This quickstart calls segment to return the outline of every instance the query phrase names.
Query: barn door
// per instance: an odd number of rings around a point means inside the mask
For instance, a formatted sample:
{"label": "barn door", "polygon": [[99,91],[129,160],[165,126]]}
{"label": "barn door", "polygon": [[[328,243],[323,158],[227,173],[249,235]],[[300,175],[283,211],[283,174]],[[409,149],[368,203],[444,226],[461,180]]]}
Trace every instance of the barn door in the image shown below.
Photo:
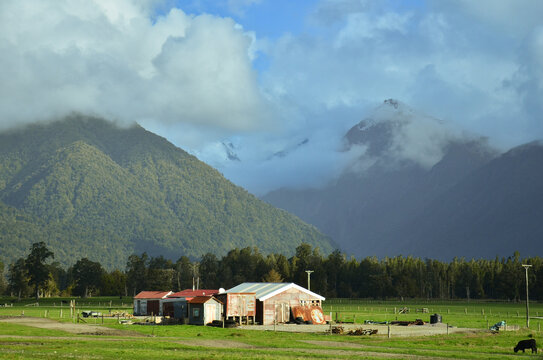
{"label": "barn door", "polygon": [[290,307],[288,303],[285,302],[275,303],[275,318],[277,323],[285,323],[289,321],[290,317]]}
{"label": "barn door", "polygon": [[151,300],[147,301],[147,315],[151,315],[158,316],[160,315],[160,305],[158,300],[149,301]]}

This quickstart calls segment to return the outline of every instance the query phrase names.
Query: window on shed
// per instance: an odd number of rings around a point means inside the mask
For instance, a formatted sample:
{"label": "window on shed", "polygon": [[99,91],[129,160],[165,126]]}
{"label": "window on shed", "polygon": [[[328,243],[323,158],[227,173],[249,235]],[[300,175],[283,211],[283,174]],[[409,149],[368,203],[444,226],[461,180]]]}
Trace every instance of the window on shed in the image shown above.
{"label": "window on shed", "polygon": [[197,308],[194,308],[193,311],[193,317],[197,318],[197,316],[198,318],[200,313],[199,310],[201,309]]}

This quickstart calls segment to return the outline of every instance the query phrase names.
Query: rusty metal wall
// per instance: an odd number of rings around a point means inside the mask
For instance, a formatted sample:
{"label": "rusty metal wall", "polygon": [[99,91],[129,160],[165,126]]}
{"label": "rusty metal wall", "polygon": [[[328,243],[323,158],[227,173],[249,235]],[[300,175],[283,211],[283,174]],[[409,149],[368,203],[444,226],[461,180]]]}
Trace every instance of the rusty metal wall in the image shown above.
{"label": "rusty metal wall", "polygon": [[249,316],[253,317],[256,313],[256,298],[254,293],[228,293],[226,299],[226,318],[230,317]]}
{"label": "rusty metal wall", "polygon": [[257,316],[258,320],[263,319],[261,321],[263,325],[272,325],[275,318],[279,322],[288,322],[290,319],[290,308],[302,305],[301,304],[301,300],[311,301],[316,299],[310,295],[302,292],[296,289],[291,288],[264,301],[263,302],[262,316]]}

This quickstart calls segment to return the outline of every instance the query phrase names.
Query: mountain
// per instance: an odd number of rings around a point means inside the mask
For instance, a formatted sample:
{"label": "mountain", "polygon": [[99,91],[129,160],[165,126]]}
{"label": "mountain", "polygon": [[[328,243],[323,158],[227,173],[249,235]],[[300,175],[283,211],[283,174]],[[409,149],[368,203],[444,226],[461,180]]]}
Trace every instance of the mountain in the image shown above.
{"label": "mountain", "polygon": [[[543,143],[533,142],[512,149],[465,177],[454,186],[436,198],[421,212],[415,218],[404,238],[403,253],[409,251],[425,255],[438,252],[449,253],[461,253],[471,257],[487,254],[512,254],[515,250],[527,255],[538,254],[543,251],[541,240],[543,236],[543,164]],[[430,218],[441,220],[437,222],[426,221]],[[406,228],[398,230],[404,232]]]}
{"label": "mountain", "polygon": [[329,239],[311,226],[285,211],[270,206],[227,180],[217,171],[160,137],[136,125],[126,128],[121,128],[105,120],[74,115],[60,121],[0,133],[0,259],[6,263],[26,254],[31,243],[44,240],[55,254],[55,259],[66,265],[71,264],[82,257],[101,262],[107,268],[124,268],[128,255],[145,251],[154,256],[163,255],[174,260],[183,254],[195,258],[207,252],[221,255],[236,247],[257,246],[262,252],[277,252],[291,254],[302,241],[328,252],[334,248]]}
{"label": "mountain", "polygon": [[497,255],[507,256],[518,250],[526,254],[543,251],[543,247],[537,240],[542,234],[541,216],[543,212],[543,164],[542,145],[538,143],[529,144],[502,154],[488,145],[486,139],[468,136],[449,128],[443,122],[419,112],[398,101],[389,99],[358,124],[351,128],[345,136],[345,151],[359,146],[365,151],[353,167],[344,171],[335,181],[320,189],[280,189],[263,196],[264,200],[299,216],[333,238],[344,252],[358,256],[395,256],[401,254],[449,260],[456,256],[492,258]]}
{"label": "mountain", "polygon": [[289,146],[284,149],[274,153],[273,155],[268,158],[268,160],[276,157],[281,158],[283,158],[287,156],[292,152],[305,145],[309,143],[309,139],[305,137],[305,139],[298,143],[294,145]]}

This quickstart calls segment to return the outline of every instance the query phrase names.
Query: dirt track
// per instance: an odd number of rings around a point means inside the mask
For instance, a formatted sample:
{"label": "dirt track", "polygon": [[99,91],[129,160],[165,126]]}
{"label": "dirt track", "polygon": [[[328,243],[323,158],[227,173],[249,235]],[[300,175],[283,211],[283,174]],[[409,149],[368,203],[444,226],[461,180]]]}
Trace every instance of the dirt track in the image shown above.
{"label": "dirt track", "polygon": [[[369,357],[374,358],[425,359],[442,359],[441,357],[405,354],[385,351],[380,352],[369,349],[367,345],[333,341],[319,341],[299,340],[317,346],[315,349],[260,347],[234,340],[216,339],[194,339],[162,338],[163,341],[188,346],[231,349],[257,349],[263,351],[284,353],[290,351],[294,353],[303,353],[327,356]],[[19,339],[18,343],[27,339],[43,338],[54,339],[87,340],[91,337],[83,335],[109,335],[123,337],[143,337],[147,336],[134,331],[113,329],[91,324],[76,324],[65,322],[59,322],[51,319],[28,317],[10,317],[8,318],[0,318],[0,323],[6,322],[46,329],[59,330],[82,336],[71,337],[53,336],[24,336],[4,335],[0,336],[2,338]],[[446,333],[447,329],[445,323],[435,325],[413,326],[406,327],[402,326],[395,326],[391,327],[392,336],[412,336],[433,335]],[[329,329],[329,325],[280,325],[275,329],[279,331],[314,332],[323,332]],[[387,325],[367,325],[363,328],[379,328],[379,334],[387,336]],[[242,326],[241,329],[264,330],[273,330],[273,326]],[[104,337],[92,337],[93,341],[124,341],[127,339]],[[475,330],[467,329],[449,328],[449,332],[470,332]],[[341,324],[347,330],[361,327],[359,325]]]}
{"label": "dirt track", "polygon": [[1,318],[0,322],[14,323],[15,324],[29,326],[46,329],[59,330],[74,334],[85,335],[101,335],[124,336],[145,336],[134,331],[112,329],[103,326],[88,324],[77,324],[66,322],[61,322],[45,318],[31,317],[19,316],[21,317],[13,317]]}
{"label": "dirt track", "polygon": [[[113,329],[103,326],[88,324],[77,324],[66,322],[61,322],[45,318],[29,317],[20,316],[22,317],[11,317],[0,319],[0,322],[6,322],[41,328],[65,331],[73,334],[86,335],[140,336],[146,336],[134,331]],[[424,325],[398,326],[390,326],[391,337],[423,336],[447,334],[447,324],[426,324]],[[291,332],[301,332],[324,333],[330,330],[330,325],[310,325],[280,324],[275,326],[271,325],[264,326],[260,325],[243,325],[237,328],[248,330],[255,330]],[[361,328],[368,329],[378,329],[378,335],[388,335],[388,325],[337,324],[332,326],[342,326],[345,332],[352,330]],[[476,329],[449,327],[448,333],[464,333],[481,331]]]}

